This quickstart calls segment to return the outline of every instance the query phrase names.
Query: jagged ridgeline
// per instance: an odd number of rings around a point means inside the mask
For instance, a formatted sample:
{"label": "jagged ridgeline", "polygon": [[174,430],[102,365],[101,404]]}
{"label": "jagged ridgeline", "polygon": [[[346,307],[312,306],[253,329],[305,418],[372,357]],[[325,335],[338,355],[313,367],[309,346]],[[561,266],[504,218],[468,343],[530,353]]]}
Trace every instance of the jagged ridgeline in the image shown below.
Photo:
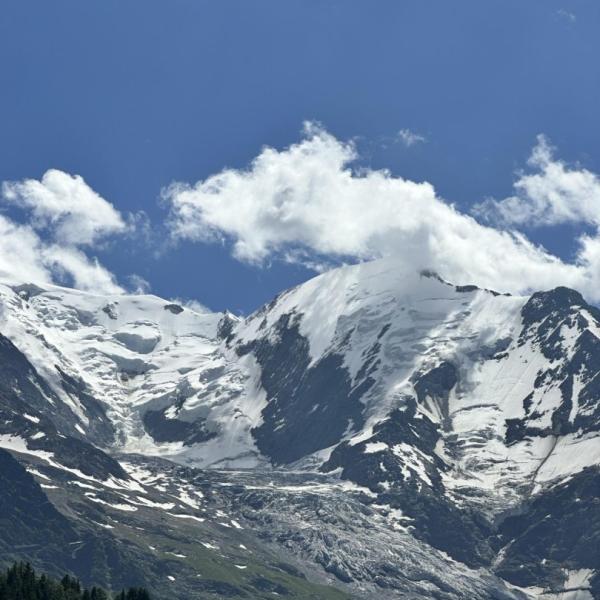
{"label": "jagged ridgeline", "polygon": [[247,318],[184,306],[150,295],[100,295],[52,286],[0,284],[0,558],[6,563],[23,559],[56,578],[71,572],[86,585],[116,590],[145,586],[157,600],[270,599],[453,600],[600,599],[600,311],[575,291],[563,287],[519,297],[447,282],[433,272],[407,272],[388,259],[332,270],[282,294]]}
{"label": "jagged ridgeline", "polygon": [[99,587],[84,588],[78,579],[67,575],[58,580],[43,574],[36,573],[29,563],[17,562],[0,574],[0,600],[113,600],[152,600],[149,592],[142,588],[132,588],[124,590],[113,596]]}

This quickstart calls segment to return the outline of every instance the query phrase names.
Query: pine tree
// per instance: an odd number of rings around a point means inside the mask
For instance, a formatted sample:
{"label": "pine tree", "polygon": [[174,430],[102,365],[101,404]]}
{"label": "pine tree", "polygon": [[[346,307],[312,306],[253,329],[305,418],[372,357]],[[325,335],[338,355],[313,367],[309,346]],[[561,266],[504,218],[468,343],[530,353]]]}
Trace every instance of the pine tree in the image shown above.
{"label": "pine tree", "polygon": [[[60,581],[56,581],[44,574],[38,577],[29,563],[20,562],[14,564],[3,572],[0,572],[0,600],[109,600],[108,594],[100,588],[94,587],[89,590],[83,588],[79,580],[67,574]],[[130,588],[117,594],[116,600],[151,600],[149,593],[143,588]]]}
{"label": "pine tree", "polygon": [[91,591],[91,600],[108,600],[108,596],[105,591],[100,588],[94,587],[93,587]]}

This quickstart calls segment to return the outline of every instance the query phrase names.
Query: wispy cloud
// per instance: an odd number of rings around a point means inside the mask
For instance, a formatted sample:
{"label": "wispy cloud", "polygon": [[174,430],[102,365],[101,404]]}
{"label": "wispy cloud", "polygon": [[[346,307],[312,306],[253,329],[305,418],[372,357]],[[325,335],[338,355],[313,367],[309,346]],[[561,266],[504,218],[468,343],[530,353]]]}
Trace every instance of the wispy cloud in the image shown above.
{"label": "wispy cloud", "polygon": [[577,19],[576,15],[573,13],[565,9],[559,9],[556,13],[558,17],[567,21],[571,23],[575,23]]}
{"label": "wispy cloud", "polygon": [[397,140],[404,144],[406,147],[410,147],[416,144],[426,142],[426,138],[424,136],[410,130],[411,129],[404,128],[399,131],[397,135]]}
{"label": "wispy cloud", "polygon": [[151,287],[151,283],[143,277],[137,274],[133,274],[127,277],[130,291],[136,294],[146,294],[150,291]]}

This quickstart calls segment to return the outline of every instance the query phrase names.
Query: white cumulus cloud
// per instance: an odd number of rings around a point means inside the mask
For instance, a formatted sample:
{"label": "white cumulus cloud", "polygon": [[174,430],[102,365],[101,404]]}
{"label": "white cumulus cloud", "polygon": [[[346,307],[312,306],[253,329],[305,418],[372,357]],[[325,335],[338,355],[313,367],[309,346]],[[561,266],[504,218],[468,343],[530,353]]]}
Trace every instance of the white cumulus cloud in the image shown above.
{"label": "white cumulus cloud", "polygon": [[[434,269],[447,279],[459,283],[472,283],[513,292],[567,285],[580,289],[592,299],[600,300],[600,244],[595,237],[581,238],[579,252],[574,262],[567,263],[530,242],[523,234],[483,224],[441,199],[430,183],[409,181],[383,170],[360,170],[352,167],[357,155],[356,146],[339,140],[318,126],[306,124],[304,139],[282,151],[265,147],[246,170],[227,169],[193,185],[175,183],[163,192],[171,207],[170,230],[175,239],[231,244],[233,255],[240,260],[259,265],[272,258],[322,264],[323,257],[336,260],[358,260],[394,255],[400,267]],[[532,156],[532,165],[553,182],[555,192],[542,191],[536,179],[518,180],[515,197],[524,215],[546,213],[535,205],[535,197],[541,205],[555,207],[556,217],[547,219],[550,224],[563,218],[558,206],[573,204],[564,197],[571,185],[586,189],[596,181],[593,174],[582,171],[571,171],[553,159],[549,146],[542,138]]]}
{"label": "white cumulus cloud", "polygon": [[132,226],[127,224],[117,209],[88,186],[82,177],[57,170],[48,170],[39,181],[34,179],[3,182],[1,198],[6,207],[19,210],[23,217],[18,223],[7,215],[0,215],[0,277],[18,282],[55,283],[70,285],[83,290],[108,293],[119,293],[124,290],[116,281],[114,275],[93,257],[88,256],[82,248],[90,249],[107,238],[130,230]]}
{"label": "white cumulus cloud", "polygon": [[48,230],[57,242],[76,246],[83,245],[92,245],[108,235],[125,232],[127,226],[121,215],[112,204],[103,198],[87,185],[81,176],[69,174],[52,168],[44,174],[41,180],[29,179],[16,182],[4,182],[2,186],[2,196],[5,202],[15,205],[31,213],[30,225],[36,229]]}
{"label": "white cumulus cloud", "polygon": [[490,199],[475,207],[475,213],[489,220],[509,225],[548,226],[566,223],[584,223],[596,226],[600,225],[600,178],[595,174],[583,168],[570,168],[562,161],[555,158],[553,149],[546,137],[538,136],[537,143],[532,152],[528,162],[533,172],[521,173],[514,185],[515,194],[501,200]]}
{"label": "white cumulus cloud", "polygon": [[119,293],[124,290],[116,283],[114,276],[95,259],[89,257],[80,250],[72,246],[66,246],[42,240],[36,231],[29,225],[18,224],[4,216],[0,216],[0,278],[20,283],[31,282],[40,284],[51,283],[67,284],[83,290],[110,293]]}

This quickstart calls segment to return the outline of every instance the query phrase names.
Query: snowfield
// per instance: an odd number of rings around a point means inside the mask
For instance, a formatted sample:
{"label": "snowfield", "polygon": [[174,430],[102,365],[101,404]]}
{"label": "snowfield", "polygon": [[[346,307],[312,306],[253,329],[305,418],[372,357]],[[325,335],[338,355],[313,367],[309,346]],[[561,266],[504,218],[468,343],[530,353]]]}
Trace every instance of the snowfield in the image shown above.
{"label": "snowfield", "polygon": [[[278,477],[277,498],[290,493],[295,498],[359,496],[405,545],[418,539],[419,553],[431,549],[432,564],[446,557],[472,569],[493,568],[513,586],[502,598],[591,598],[597,569],[572,558],[567,570],[557,560],[544,563],[541,576],[525,573],[511,515],[549,501],[549,515],[571,514],[561,490],[586,486],[600,463],[600,324],[600,312],[566,287],[527,296],[512,296],[471,286],[454,286],[431,272],[405,272],[389,259],[334,269],[284,293],[246,319],[190,307],[149,295],[99,295],[53,286],[0,282],[0,331],[15,380],[6,379],[16,401],[31,407],[4,421],[0,446],[33,462],[29,472],[46,479],[45,489],[52,491],[51,473],[62,470],[90,503],[123,512],[158,511],[174,519],[197,523],[213,522],[226,529],[246,531],[247,525],[237,512],[205,513],[203,493],[185,481],[175,483],[133,456],[165,458],[180,465],[228,473],[224,488],[237,485],[236,474],[256,473],[244,485],[248,494],[268,494],[274,491],[268,477]],[[71,437],[90,443],[121,461],[104,465],[102,475],[92,476],[73,466],[60,445]],[[366,566],[350,552],[347,565],[328,563],[322,568],[347,583],[365,575]],[[319,562],[316,537],[297,550],[307,560]],[[296,476],[317,475],[327,480],[293,482]],[[494,544],[488,539],[494,526],[500,527]],[[305,513],[299,520],[308,524],[313,518]]]}

